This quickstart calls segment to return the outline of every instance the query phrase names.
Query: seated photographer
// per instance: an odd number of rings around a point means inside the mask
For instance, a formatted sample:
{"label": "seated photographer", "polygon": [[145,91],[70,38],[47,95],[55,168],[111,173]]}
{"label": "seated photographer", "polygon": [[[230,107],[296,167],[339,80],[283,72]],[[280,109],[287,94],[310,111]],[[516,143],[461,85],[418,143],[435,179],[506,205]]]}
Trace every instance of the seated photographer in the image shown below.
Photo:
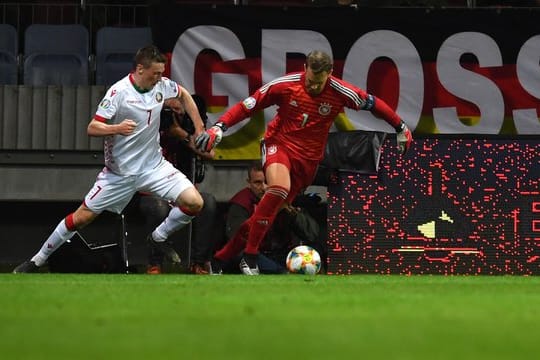
{"label": "seated photographer", "polygon": [[[319,233],[319,225],[304,208],[287,204],[279,212],[273,225],[264,238],[258,257],[258,265],[261,273],[272,274],[286,273],[285,260],[288,253],[293,247],[303,244],[319,248],[321,246],[313,246],[317,241]],[[247,186],[232,197],[229,202],[229,206],[226,217],[226,227],[225,233],[227,241],[234,235],[242,223],[250,217],[266,190],[265,175],[260,162],[253,162],[247,169]],[[216,264],[216,268],[221,268],[224,272],[233,273],[238,273],[241,254],[229,262]]]}
{"label": "seated photographer", "polygon": [[[161,113],[160,122],[160,141],[165,158],[190,178],[196,186],[204,180],[205,172],[205,160],[213,159],[214,152],[202,152],[196,148],[192,136],[195,130],[192,122],[180,103],[177,99],[167,99]],[[200,213],[193,221],[191,244],[191,256],[189,268],[190,272],[196,274],[211,274],[211,268],[210,261],[216,238],[214,226],[217,204],[215,197],[211,193],[201,192],[204,202],[204,206]],[[142,198],[140,204],[140,210],[147,215],[148,221],[156,221],[152,218],[159,218],[169,204],[155,204],[160,199],[152,198]],[[161,274],[164,257],[159,250],[149,247],[147,274]],[[207,115],[205,100],[194,93],[192,97],[196,104],[202,119],[206,126]]]}

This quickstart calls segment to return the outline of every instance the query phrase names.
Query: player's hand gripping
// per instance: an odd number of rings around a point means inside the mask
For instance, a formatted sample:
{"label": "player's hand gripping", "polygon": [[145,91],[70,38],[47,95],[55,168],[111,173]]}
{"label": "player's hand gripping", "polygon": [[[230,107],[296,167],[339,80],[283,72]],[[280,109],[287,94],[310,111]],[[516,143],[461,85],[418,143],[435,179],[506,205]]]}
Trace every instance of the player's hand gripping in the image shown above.
{"label": "player's hand gripping", "polygon": [[412,142],[412,134],[410,130],[407,126],[402,120],[400,124],[396,129],[396,135],[398,150],[401,155],[405,154],[409,148]]}
{"label": "player's hand gripping", "polygon": [[209,152],[219,144],[223,136],[223,132],[227,130],[226,125],[221,122],[217,122],[217,123],[203,133],[199,134],[195,140],[195,144],[198,149],[202,151]]}
{"label": "player's hand gripping", "polygon": [[118,134],[126,136],[131,135],[135,130],[137,126],[136,122],[130,119],[126,119],[121,122],[121,123],[117,125],[117,130]]}

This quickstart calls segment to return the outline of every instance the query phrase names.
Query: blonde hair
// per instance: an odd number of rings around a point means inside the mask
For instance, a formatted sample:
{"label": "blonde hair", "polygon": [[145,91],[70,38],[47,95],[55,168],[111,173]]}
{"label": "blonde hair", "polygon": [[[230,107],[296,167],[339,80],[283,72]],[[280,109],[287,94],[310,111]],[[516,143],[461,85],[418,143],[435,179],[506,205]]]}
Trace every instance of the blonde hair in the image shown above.
{"label": "blonde hair", "polygon": [[333,67],[333,61],[330,55],[322,51],[318,50],[314,50],[307,55],[306,62],[306,68],[309,68],[316,74],[323,72],[330,72]]}

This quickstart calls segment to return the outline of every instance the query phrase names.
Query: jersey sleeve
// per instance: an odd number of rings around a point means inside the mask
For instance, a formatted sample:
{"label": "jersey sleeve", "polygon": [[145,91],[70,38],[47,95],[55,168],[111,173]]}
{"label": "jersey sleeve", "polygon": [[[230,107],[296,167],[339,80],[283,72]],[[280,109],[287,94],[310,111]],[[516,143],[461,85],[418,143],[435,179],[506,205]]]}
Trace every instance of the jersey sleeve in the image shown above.
{"label": "jersey sleeve", "polygon": [[260,88],[247,98],[231,107],[220,119],[219,121],[223,122],[227,127],[231,127],[244,119],[261,110],[277,103],[276,98],[280,92],[276,89],[276,85],[267,84]]}
{"label": "jersey sleeve", "polygon": [[384,120],[394,128],[399,127],[401,120],[399,116],[384,100],[366,92],[366,91],[343,81],[339,81],[334,86],[345,95],[347,107],[357,110],[364,110],[369,111],[375,116]]}
{"label": "jersey sleeve", "polygon": [[121,96],[117,90],[117,88],[113,86],[107,92],[99,104],[94,118],[99,121],[105,122],[110,119],[113,118],[117,111]]}
{"label": "jersey sleeve", "polygon": [[373,96],[373,105],[370,111],[376,116],[385,120],[389,124],[396,129],[401,125],[401,119],[397,113],[385,102],[381,99]]}
{"label": "jersey sleeve", "polygon": [[174,81],[168,78],[164,77],[162,78],[163,86],[163,90],[164,94],[163,94],[165,99],[170,98],[178,97],[180,93],[180,85]]}

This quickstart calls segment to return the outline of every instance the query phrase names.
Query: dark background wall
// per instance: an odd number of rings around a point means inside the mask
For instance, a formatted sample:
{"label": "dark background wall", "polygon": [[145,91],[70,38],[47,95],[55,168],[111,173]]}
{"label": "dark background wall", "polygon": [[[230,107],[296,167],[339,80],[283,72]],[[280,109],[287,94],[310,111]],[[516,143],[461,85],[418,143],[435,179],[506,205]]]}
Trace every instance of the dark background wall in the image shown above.
{"label": "dark background wall", "polygon": [[[62,217],[75,209],[100,168],[99,145],[79,135],[104,89],[91,85],[80,90],[56,88],[26,88],[20,84],[1,86],[0,115],[0,208],[2,216],[0,223],[0,266],[7,268],[26,259],[37,250]],[[282,13],[284,19],[295,20],[303,28],[305,14],[343,15],[348,19],[358,19],[360,13],[398,19],[390,24],[396,31],[397,24],[415,23],[415,27],[405,28],[404,34],[421,34],[416,37],[428,70],[432,70],[440,40],[455,32],[472,30],[490,33],[501,48],[504,65],[498,68],[480,70],[474,67],[474,58],[464,57],[463,61],[488,77],[492,76],[505,92],[504,101],[509,102],[501,130],[508,133],[517,133],[511,111],[519,111],[539,102],[532,95],[520,96],[522,89],[515,82],[515,62],[521,46],[538,32],[535,23],[537,9],[513,9],[497,2],[453,1],[399,2],[385,5],[422,5],[407,12],[419,17],[403,17],[403,9],[379,9],[367,13],[363,7],[376,4],[358,1],[354,7],[333,8],[334,4],[312,3],[310,8],[294,8],[298,4],[280,5],[257,2],[204,2],[191,2],[188,14],[199,11],[200,16],[191,16],[188,22],[177,21],[178,26],[189,26],[208,21],[211,15],[219,21],[225,21],[220,8],[232,13],[237,5],[269,5],[275,7],[267,13]],[[39,23],[60,24],[77,23],[88,27],[90,49],[94,54],[95,32],[103,26],[151,26],[151,18],[156,19],[155,2],[135,2],[131,4],[66,1],[55,4],[27,1],[0,4],[0,22],[16,27],[19,44],[19,64],[23,62],[24,31],[28,25]],[[83,236],[94,245],[119,244],[94,251],[80,246],[82,241],[76,239],[58,252],[60,259],[63,252],[79,255],[70,258],[98,257],[87,267],[107,271],[117,271],[113,264],[125,264],[125,246],[120,243],[127,228],[128,259],[131,264],[144,265],[146,253],[144,239],[149,231],[137,211],[126,211],[123,229],[121,219],[113,215],[105,215],[83,232]],[[209,179],[202,187],[218,195],[221,204],[243,185],[243,165],[236,162],[221,161],[211,165]],[[67,115],[53,110],[71,94],[84,93],[85,112],[75,110],[78,125],[65,132],[59,124],[68,124],[70,106],[61,107]],[[260,44],[253,31],[242,27],[242,21],[231,25],[248,44],[249,61],[258,62]],[[443,104],[466,110],[460,121],[475,123],[468,110],[477,108],[464,100],[451,97],[442,89],[439,93]],[[311,20],[316,27],[322,24],[322,31],[338,39],[342,38],[342,22]],[[424,106],[421,131],[433,131],[431,108]],[[166,50],[171,51],[180,29],[171,38],[159,37]],[[188,252],[185,234],[179,233],[176,242],[182,254]],[[420,173],[419,182],[427,176],[419,166],[421,158],[415,157],[407,160]],[[441,31],[426,31],[426,23],[430,26],[449,24],[448,28]],[[339,194],[352,185],[345,181],[332,189]],[[358,237],[369,228],[353,233],[352,246],[359,246]],[[349,48],[337,46],[336,54],[341,61]],[[367,31],[378,25],[375,21],[358,23]],[[65,138],[59,139],[58,146],[51,146],[57,139],[51,128],[57,129]],[[335,240],[334,233],[340,224],[330,224],[329,237]],[[359,271],[359,267],[347,268],[338,267],[333,272]],[[234,16],[262,11],[242,8]],[[357,202],[349,205],[362,209],[360,194],[355,194]],[[528,258],[535,272],[535,248]],[[42,124],[44,117],[52,126],[47,133]],[[354,251],[350,253],[336,251],[332,256],[358,254]],[[400,195],[392,192],[381,195],[383,199]],[[347,45],[357,39],[357,35],[348,35]],[[396,89],[396,84],[391,81],[384,89]],[[424,149],[416,148],[416,156],[424,156]],[[13,109],[13,104],[21,95],[24,99]],[[393,159],[385,158],[385,166],[392,166]],[[379,228],[380,234],[387,237],[388,229]],[[435,92],[430,92],[426,99],[433,102]],[[426,83],[437,84],[437,79],[427,78]],[[481,5],[494,5],[483,9],[470,9]],[[514,264],[513,272],[526,271]],[[502,264],[491,272],[505,271]],[[493,203],[495,208],[508,206],[502,203]],[[440,157],[448,148],[433,153]],[[460,28],[465,20],[471,27]],[[81,104],[81,97],[76,97],[74,103]],[[193,3],[200,4],[200,11],[193,7]],[[537,228],[531,225],[534,233],[531,238],[535,237]],[[513,244],[509,234],[505,241]],[[436,271],[447,271],[445,265]],[[332,9],[318,7],[332,5]],[[457,14],[462,22],[455,22]],[[189,2],[176,2],[183,6]],[[48,91],[49,95],[36,95]],[[381,213],[380,219],[389,215]],[[480,173],[472,173],[472,179]],[[505,254],[512,256],[511,249]],[[47,138],[46,145],[40,141]],[[500,191],[512,190],[502,187]]]}

